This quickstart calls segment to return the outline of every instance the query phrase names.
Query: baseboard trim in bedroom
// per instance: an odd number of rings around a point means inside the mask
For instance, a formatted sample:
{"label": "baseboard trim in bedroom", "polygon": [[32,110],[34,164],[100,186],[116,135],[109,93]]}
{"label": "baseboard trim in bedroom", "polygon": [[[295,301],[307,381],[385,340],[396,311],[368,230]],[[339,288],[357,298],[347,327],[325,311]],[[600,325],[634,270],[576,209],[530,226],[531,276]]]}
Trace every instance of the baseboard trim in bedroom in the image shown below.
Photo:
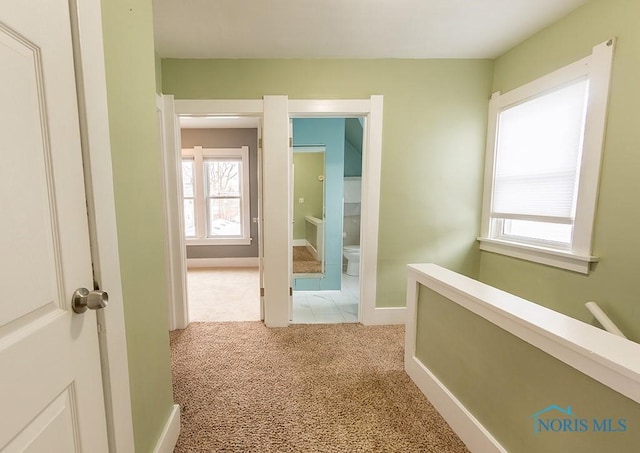
{"label": "baseboard trim in bedroom", "polygon": [[259,267],[259,257],[240,257],[238,258],[187,258],[187,268],[209,268],[232,267]]}

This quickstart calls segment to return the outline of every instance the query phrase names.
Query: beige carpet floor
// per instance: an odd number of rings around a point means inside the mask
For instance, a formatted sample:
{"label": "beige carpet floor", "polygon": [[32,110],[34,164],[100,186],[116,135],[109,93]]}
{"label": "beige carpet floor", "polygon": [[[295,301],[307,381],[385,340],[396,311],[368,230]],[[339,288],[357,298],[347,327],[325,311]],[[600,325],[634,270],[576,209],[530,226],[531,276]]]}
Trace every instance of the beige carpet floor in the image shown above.
{"label": "beige carpet floor", "polygon": [[322,273],[322,262],[315,260],[310,251],[304,246],[293,246],[293,273]]}
{"label": "beige carpet floor", "polygon": [[296,325],[279,329],[268,329],[260,322],[236,323],[193,323],[185,330],[171,332],[172,367],[174,382],[174,399],[181,407],[181,432],[175,452],[468,452],[464,445],[406,374],[403,369],[403,348],[404,328],[396,326],[364,326],[356,324]]}
{"label": "beige carpet floor", "polygon": [[259,268],[196,268],[188,270],[187,275],[189,313],[190,321],[203,322],[242,321],[260,321]]}

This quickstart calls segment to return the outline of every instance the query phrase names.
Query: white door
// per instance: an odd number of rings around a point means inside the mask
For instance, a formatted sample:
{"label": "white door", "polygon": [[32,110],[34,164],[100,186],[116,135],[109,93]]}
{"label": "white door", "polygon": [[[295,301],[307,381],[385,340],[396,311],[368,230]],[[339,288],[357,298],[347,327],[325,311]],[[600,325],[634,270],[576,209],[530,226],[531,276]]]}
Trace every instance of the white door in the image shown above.
{"label": "white door", "polygon": [[182,180],[181,176],[180,137],[180,128],[175,116],[173,96],[163,95],[158,97],[157,111],[159,116],[159,126],[163,168],[165,211],[165,235],[167,255],[166,267],[168,279],[169,326],[170,330],[187,328],[188,320],[187,288],[186,281],[186,248],[184,242],[184,227],[182,193],[180,185]]}
{"label": "white door", "polygon": [[79,287],[93,289],[72,49],[69,4],[66,0],[34,0],[26,2],[0,0],[0,451],[59,452],[100,452],[108,450],[95,313],[74,314],[71,308],[72,293]]}

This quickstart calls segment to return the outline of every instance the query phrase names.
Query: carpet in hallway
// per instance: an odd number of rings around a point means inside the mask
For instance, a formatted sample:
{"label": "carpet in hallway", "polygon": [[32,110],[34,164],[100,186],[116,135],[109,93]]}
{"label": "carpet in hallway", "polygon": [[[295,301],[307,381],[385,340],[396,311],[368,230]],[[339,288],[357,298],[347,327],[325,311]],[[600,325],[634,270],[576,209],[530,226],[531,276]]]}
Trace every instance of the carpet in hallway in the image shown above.
{"label": "carpet in hallway", "polygon": [[187,329],[171,332],[172,367],[174,382],[174,399],[181,407],[181,432],[175,452],[215,452],[220,451],[289,452],[468,452],[464,445],[406,374],[403,369],[404,328],[399,326],[364,326],[357,324],[311,325],[293,325],[287,328],[268,329],[260,322],[191,323]]}

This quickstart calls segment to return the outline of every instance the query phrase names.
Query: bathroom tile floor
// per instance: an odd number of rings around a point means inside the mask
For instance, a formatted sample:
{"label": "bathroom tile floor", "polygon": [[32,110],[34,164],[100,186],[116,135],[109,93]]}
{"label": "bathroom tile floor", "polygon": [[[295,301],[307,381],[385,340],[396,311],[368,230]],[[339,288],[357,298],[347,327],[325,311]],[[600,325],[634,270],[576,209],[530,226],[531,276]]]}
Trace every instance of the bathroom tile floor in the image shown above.
{"label": "bathroom tile floor", "polygon": [[293,295],[293,316],[292,323],[308,324],[309,323],[354,323],[358,322],[359,289],[359,278],[342,274],[342,291],[295,291]]}

